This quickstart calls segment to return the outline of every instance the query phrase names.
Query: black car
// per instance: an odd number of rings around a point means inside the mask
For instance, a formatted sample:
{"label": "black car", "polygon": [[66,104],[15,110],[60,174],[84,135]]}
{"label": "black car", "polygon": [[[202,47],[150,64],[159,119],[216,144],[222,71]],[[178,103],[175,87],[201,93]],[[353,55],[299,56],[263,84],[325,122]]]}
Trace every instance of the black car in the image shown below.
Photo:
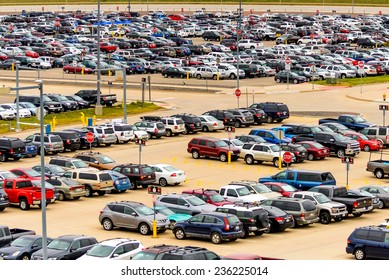
{"label": "black car", "polygon": [[78,134],[78,133],[71,131],[53,131],[49,134],[57,135],[60,136],[63,142],[64,150],[64,151],[67,150],[74,151],[78,149],[80,149],[80,138]]}
{"label": "black car", "polygon": [[[0,249],[0,259],[7,260],[30,260],[32,254],[42,248],[43,240],[42,236],[38,235],[25,235],[18,238],[13,241],[8,245]],[[47,245],[53,240],[51,238],[47,238]]]}
{"label": "black car", "polygon": [[287,143],[289,144],[281,144],[281,149],[284,151],[288,151],[294,154],[296,158],[296,162],[302,162],[308,158],[308,153],[306,149],[306,148],[299,144]]}
{"label": "black car", "polygon": [[67,99],[73,101],[77,102],[78,106],[79,109],[83,109],[88,108],[90,107],[90,103],[87,101],[86,101],[80,97],[76,95],[71,95],[69,96],[65,96]]}
{"label": "black car", "polygon": [[66,97],[59,94],[48,94],[44,96],[50,97],[49,98],[53,101],[58,102],[61,104],[64,111],[70,111],[77,110],[78,108],[78,103],[75,101],[70,100],[66,98]]}
{"label": "black car", "polygon": [[149,166],[144,164],[138,165],[140,164],[122,164],[112,168],[112,170],[120,173],[128,177],[130,181],[131,186],[130,187],[131,191],[138,188],[138,186],[142,186],[143,188],[147,188],[149,184],[154,184],[156,179],[156,176],[154,170]]}
{"label": "black car", "polygon": [[256,108],[252,108],[248,107],[250,108],[242,108],[250,111],[254,118],[254,123],[259,124],[265,123],[267,120],[267,116],[265,112],[261,109]]}
{"label": "black car", "polygon": [[89,143],[86,139],[86,135],[89,131],[90,130],[83,129],[79,129],[73,128],[75,129],[66,129],[64,130],[69,131],[77,133],[80,139],[80,148],[85,148],[89,149],[91,147],[97,147],[98,142],[96,136],[92,142],[93,143]]}
{"label": "black car", "polygon": [[[65,235],[54,239],[48,244],[47,249],[47,258],[50,260],[75,260],[87,252],[93,245],[98,243],[96,238],[83,235]],[[31,260],[43,260],[43,250],[41,249],[32,254]]]}
{"label": "black car", "polygon": [[248,108],[254,108],[261,109],[266,113],[267,117],[267,122],[271,124],[274,120],[278,122],[282,122],[285,119],[289,118],[289,110],[287,105],[283,103],[279,102],[262,102],[260,103],[254,103]]}
{"label": "black car", "polygon": [[25,155],[26,151],[26,145],[21,139],[13,137],[1,137],[0,140],[0,161],[3,162],[8,161],[9,158],[11,158],[15,160],[15,161],[19,160]]}
{"label": "black car", "polygon": [[287,83],[287,82],[295,84],[306,82],[306,77],[302,76],[299,75],[293,72],[284,71],[280,71],[275,75],[274,79],[277,83],[281,83],[283,82]]}
{"label": "black car", "polygon": [[171,77],[172,78],[184,78],[187,76],[187,72],[184,69],[175,67],[168,67],[168,68],[162,71],[161,73],[163,77],[167,78]]}
{"label": "black car", "polygon": [[208,115],[212,116],[221,121],[223,121],[223,124],[226,126],[234,126],[235,124],[235,120],[234,116],[231,112],[224,110],[211,110],[204,113],[202,114],[204,115]]}
{"label": "black car", "polygon": [[192,133],[197,133],[197,132],[202,130],[201,121],[196,115],[183,113],[181,114],[172,115],[171,117],[181,118],[184,121],[185,125],[185,134]]}
{"label": "black car", "polygon": [[204,33],[203,31],[202,38],[206,41],[222,41],[222,39],[223,39],[221,34],[216,31],[205,31]]}
{"label": "black car", "polygon": [[293,228],[294,226],[294,220],[293,216],[280,209],[276,207],[270,206],[261,205],[268,214],[270,226],[268,230],[268,232],[278,232],[286,230],[288,228]]}
{"label": "black car", "polygon": [[[260,73],[259,69],[256,65],[252,64],[241,63],[240,65],[239,63],[239,69],[243,70],[245,73],[245,77],[251,78],[255,77],[259,77],[261,73]],[[238,68],[237,64],[235,63],[231,65],[236,66],[234,67]]]}

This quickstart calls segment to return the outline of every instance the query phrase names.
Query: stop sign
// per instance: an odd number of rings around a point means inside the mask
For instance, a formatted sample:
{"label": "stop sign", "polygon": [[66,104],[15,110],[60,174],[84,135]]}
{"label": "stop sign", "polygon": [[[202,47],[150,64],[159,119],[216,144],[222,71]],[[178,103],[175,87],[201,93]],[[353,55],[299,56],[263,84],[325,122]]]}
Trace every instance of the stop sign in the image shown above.
{"label": "stop sign", "polygon": [[283,161],[286,163],[291,163],[293,158],[292,153],[291,153],[287,151],[285,153],[284,151],[283,157]]}
{"label": "stop sign", "polygon": [[236,89],[235,92],[236,97],[240,97],[241,95],[241,90],[240,89]]}
{"label": "stop sign", "polygon": [[290,58],[288,57],[286,58],[285,59],[285,64],[290,64]]}
{"label": "stop sign", "polygon": [[363,68],[364,66],[364,62],[363,61],[359,61],[358,64],[359,68]]}
{"label": "stop sign", "polygon": [[88,143],[92,143],[94,140],[94,134],[93,133],[89,131],[86,135],[86,139]]}

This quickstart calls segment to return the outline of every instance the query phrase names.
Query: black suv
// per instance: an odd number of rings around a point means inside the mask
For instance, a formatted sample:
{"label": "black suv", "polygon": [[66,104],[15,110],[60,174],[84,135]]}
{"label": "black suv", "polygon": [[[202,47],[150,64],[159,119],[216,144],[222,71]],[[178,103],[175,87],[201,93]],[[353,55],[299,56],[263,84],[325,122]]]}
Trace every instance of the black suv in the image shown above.
{"label": "black suv", "polygon": [[[55,102],[50,99],[49,97],[45,96],[43,96],[42,99],[44,109],[49,113],[58,113],[63,111],[63,107],[62,106],[59,102]],[[19,102],[29,102],[33,104],[37,107],[39,107],[41,102],[40,97],[38,96],[19,96]],[[16,102],[16,98],[14,102],[15,104]]]}
{"label": "black suv", "polygon": [[203,31],[202,38],[206,41],[213,41],[211,40],[216,41],[222,41],[222,35],[216,31],[205,31],[204,33]]}
{"label": "black suv", "polygon": [[96,136],[92,142],[93,143],[89,143],[86,139],[86,134],[90,131],[86,129],[69,128],[71,129],[64,129],[67,131],[73,132],[77,133],[77,134],[80,139],[80,148],[85,148],[89,149],[91,147],[89,146],[96,147],[97,147],[98,143],[97,138]]}
{"label": "black suv", "polygon": [[223,121],[223,124],[226,126],[234,126],[235,124],[235,122],[234,117],[232,113],[225,110],[211,110],[204,113],[202,114],[212,116],[221,121]]}
{"label": "black suv", "polygon": [[283,103],[279,102],[263,102],[261,103],[254,103],[249,107],[252,108],[256,108],[261,109],[266,113],[267,117],[267,123],[272,123],[274,120],[278,122],[282,122],[285,119],[289,118],[289,110],[287,105]]}
{"label": "black suv", "polygon": [[213,252],[208,250],[208,249],[200,247],[188,246],[184,246],[186,247],[175,248],[169,251],[164,253],[159,259],[164,260],[220,260],[221,258],[220,256]]}
{"label": "black suv", "polygon": [[3,137],[1,138],[0,139],[0,161],[3,162],[7,161],[9,158],[13,158],[16,161],[20,159],[24,156],[26,151],[26,147],[24,142],[18,138],[12,137]]}
{"label": "black suv", "polygon": [[141,164],[143,165],[135,164],[122,164],[112,168],[112,170],[120,173],[128,177],[130,181],[131,186],[130,188],[131,190],[136,189],[139,185],[143,187],[143,188],[147,188],[149,184],[151,184],[155,183],[156,177],[155,173],[151,167],[147,165]]}
{"label": "black suv", "polygon": [[170,116],[173,117],[180,118],[184,121],[185,125],[185,134],[191,133],[197,133],[197,132],[202,130],[201,121],[196,115],[183,113],[181,114],[177,114]]}
{"label": "black suv", "polygon": [[234,117],[234,125],[237,129],[238,128],[244,125],[244,126],[249,127],[249,126],[254,124],[254,118],[251,112],[245,109],[228,109],[228,112],[232,113],[232,114]]}
{"label": "black suv", "polygon": [[353,155],[357,155],[360,151],[360,145],[356,140],[349,138],[347,138],[342,135],[337,133],[325,132],[319,132],[314,135],[314,141],[315,141],[326,147],[330,148],[330,154],[335,155],[340,158],[344,157],[347,148],[351,149],[353,153]]}
{"label": "black suv", "polygon": [[221,206],[216,209],[216,213],[217,212],[227,213],[236,215],[243,224],[243,229],[242,227],[243,234],[242,238],[247,238],[252,231],[257,237],[268,231],[270,227],[269,218],[267,212],[262,208],[264,207],[259,206],[255,203],[237,203],[237,202],[233,204],[228,204]]}
{"label": "black suv", "polygon": [[265,112],[261,109],[256,108],[252,108],[248,107],[250,108],[242,108],[248,110],[253,115],[254,119],[254,123],[257,124],[261,124],[267,122],[267,116]]}
{"label": "black suv", "polygon": [[284,151],[288,151],[294,154],[296,158],[296,162],[302,162],[308,158],[308,153],[306,149],[306,148],[299,144],[289,143],[284,143],[282,144],[281,145],[281,149]]}
{"label": "black suv", "polygon": [[60,136],[63,142],[64,151],[67,150],[74,151],[78,149],[80,149],[80,137],[78,134],[78,133],[71,131],[54,131],[49,134]]}
{"label": "black suv", "polygon": [[77,110],[78,108],[78,103],[75,101],[70,100],[64,96],[63,96],[59,94],[48,94],[44,96],[50,97],[49,98],[53,101],[58,102],[61,104],[64,111],[68,111]]}

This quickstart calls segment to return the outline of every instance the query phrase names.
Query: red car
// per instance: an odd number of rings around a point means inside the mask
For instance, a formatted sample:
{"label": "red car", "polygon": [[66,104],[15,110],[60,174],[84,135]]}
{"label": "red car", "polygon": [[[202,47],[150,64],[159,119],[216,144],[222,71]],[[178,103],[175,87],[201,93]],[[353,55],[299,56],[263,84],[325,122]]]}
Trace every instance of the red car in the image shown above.
{"label": "red car", "polygon": [[372,151],[377,151],[383,148],[383,145],[381,141],[374,139],[368,139],[364,134],[356,132],[348,132],[343,135],[349,137],[357,141],[360,145],[361,149],[362,149],[367,152]]}
{"label": "red car", "polygon": [[308,160],[321,159],[323,159],[330,156],[330,149],[324,146],[319,143],[312,141],[302,141],[297,143],[301,145],[308,151]]}
{"label": "red car", "polygon": [[230,260],[285,260],[283,259],[278,258],[264,257],[259,255],[248,253],[234,253],[223,257],[223,259]]}
{"label": "red car", "polygon": [[266,183],[262,183],[266,186],[271,190],[279,193],[283,196],[286,197],[290,197],[292,193],[300,191],[290,185],[282,182],[264,182]]}
{"label": "red car", "polygon": [[183,20],[186,18],[183,16],[178,14],[174,14],[172,15],[168,15],[168,18],[172,20],[176,20],[178,21]]}
{"label": "red car", "polygon": [[39,56],[39,54],[37,52],[29,50],[26,50],[25,52],[25,56],[33,58],[38,58]]}
{"label": "red car", "polygon": [[196,196],[207,203],[217,206],[222,206],[228,204],[233,204],[233,202],[227,200],[218,193],[218,192],[214,190],[199,189],[195,189],[193,190],[188,190],[182,191],[182,193],[189,194]]}
{"label": "red car", "polygon": [[[82,73],[82,65],[80,65],[74,66],[70,64],[63,66],[63,71],[66,73]],[[89,68],[84,68],[84,74],[92,74],[94,73],[93,69]]]}
{"label": "red car", "polygon": [[2,61],[6,60],[10,58],[7,54],[0,52],[0,60]]}
{"label": "red car", "polygon": [[[9,170],[9,171],[13,173],[20,178],[22,178],[32,180],[39,180],[41,177],[41,173],[40,173],[35,170],[31,168],[16,168]],[[45,176],[46,180],[47,179],[49,178]]]}

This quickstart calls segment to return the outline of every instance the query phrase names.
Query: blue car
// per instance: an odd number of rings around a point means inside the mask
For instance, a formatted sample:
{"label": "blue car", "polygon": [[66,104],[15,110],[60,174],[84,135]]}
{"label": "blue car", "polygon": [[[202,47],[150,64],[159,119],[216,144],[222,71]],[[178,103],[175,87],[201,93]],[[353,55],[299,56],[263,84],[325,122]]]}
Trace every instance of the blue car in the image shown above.
{"label": "blue car", "polygon": [[35,157],[37,154],[37,146],[35,146],[35,145],[31,143],[25,142],[25,146],[26,148],[24,157],[29,157],[27,158]]}
{"label": "blue car", "polygon": [[170,226],[169,224],[170,229],[173,229],[176,223],[185,221],[193,217],[191,216],[193,215],[186,214],[176,213],[167,207],[165,206],[155,206],[155,211],[156,209],[157,213],[160,213],[168,217],[168,218],[170,222]]}
{"label": "blue car", "polygon": [[142,63],[134,62],[127,62],[128,67],[130,68],[132,73],[136,74],[140,74],[144,73],[145,69]]}
{"label": "blue car", "polygon": [[257,135],[262,137],[266,142],[275,144],[286,143],[291,143],[292,141],[292,139],[287,137],[285,137],[281,139],[278,138],[277,133],[277,132],[273,130],[261,129],[252,129],[249,133],[249,135]]}
{"label": "blue car", "polygon": [[220,244],[224,241],[234,241],[243,236],[242,228],[242,224],[238,218],[234,215],[226,213],[215,213],[204,213],[198,214],[194,216],[186,221],[181,222],[177,222],[173,229],[173,233],[177,239],[182,240],[188,237],[193,237],[197,238],[210,239],[212,243],[216,244]]}
{"label": "blue car", "polygon": [[289,126],[282,126],[278,127],[274,127],[270,130],[279,131],[283,131],[285,137],[293,139],[292,138],[296,135],[293,131],[293,128]]}
{"label": "blue car", "polygon": [[129,189],[130,189],[131,183],[130,185],[130,181],[128,177],[118,172],[110,170],[105,170],[110,174],[114,181],[114,186],[116,190],[116,192],[124,192]]}
{"label": "blue car", "polygon": [[[8,245],[0,249],[0,257],[5,260],[30,260],[32,253],[36,252],[42,248],[42,236],[38,235],[26,235],[18,238],[13,241]],[[47,245],[53,240],[47,237]]]}

